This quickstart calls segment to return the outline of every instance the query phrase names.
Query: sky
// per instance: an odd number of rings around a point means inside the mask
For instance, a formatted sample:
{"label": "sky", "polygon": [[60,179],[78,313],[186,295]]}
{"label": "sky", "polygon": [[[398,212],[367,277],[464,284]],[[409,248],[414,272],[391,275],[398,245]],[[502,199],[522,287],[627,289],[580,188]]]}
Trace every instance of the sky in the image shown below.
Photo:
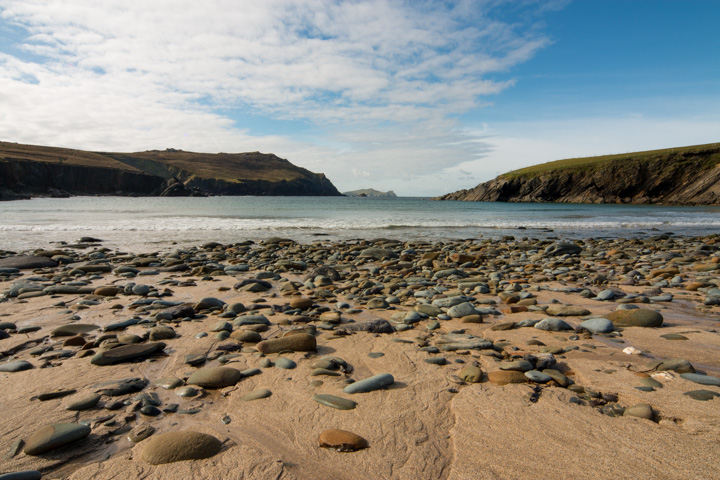
{"label": "sky", "polygon": [[717,33],[720,0],[473,0],[464,1],[198,0],[0,0],[0,140],[89,150],[127,152],[171,148],[210,153],[258,151],[275,154],[311,171],[325,173],[340,191],[373,188],[406,196],[434,196],[473,186],[510,170],[559,159],[720,142],[720,37]]}

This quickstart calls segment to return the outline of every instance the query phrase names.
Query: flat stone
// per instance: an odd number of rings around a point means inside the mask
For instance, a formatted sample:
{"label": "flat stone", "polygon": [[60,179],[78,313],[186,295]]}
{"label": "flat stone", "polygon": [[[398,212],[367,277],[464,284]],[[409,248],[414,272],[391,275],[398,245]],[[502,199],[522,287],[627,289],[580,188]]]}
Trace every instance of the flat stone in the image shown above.
{"label": "flat stone", "polygon": [[66,336],[74,336],[83,333],[91,332],[100,328],[99,326],[90,324],[70,324],[58,327],[51,331],[51,336],[55,337]]}
{"label": "flat stone", "polygon": [[617,327],[641,327],[654,328],[661,327],[663,323],[663,316],[657,312],[652,310],[637,308],[639,309],[621,310],[616,310],[606,315],[606,318],[612,322]]}
{"label": "flat stone", "polygon": [[370,447],[368,441],[362,437],[349,431],[334,429],[330,430],[326,430],[321,433],[318,439],[319,446],[325,448],[332,448],[340,452],[351,452]]}
{"label": "flat stone", "polygon": [[353,409],[357,406],[357,402],[351,400],[336,396],[328,394],[317,394],[312,397],[314,401],[327,406],[338,409],[343,410],[349,410]]}
{"label": "flat stone", "polygon": [[681,379],[682,378],[698,384],[716,386],[720,386],[720,378],[715,377],[707,375],[703,375],[695,373],[684,373],[680,374]]}
{"label": "flat stone", "polygon": [[645,419],[653,421],[654,415],[653,410],[650,404],[644,403],[640,403],[642,404],[637,404],[630,407],[626,408],[623,415],[626,416],[631,416]]}
{"label": "flat stone", "polygon": [[695,390],[682,393],[696,400],[701,401],[707,401],[711,400],[716,397],[720,397],[720,393],[713,391],[701,389],[699,390]]}
{"label": "flat stone", "polygon": [[13,256],[0,259],[0,268],[32,269],[43,268],[50,268],[58,266],[58,263],[51,259],[43,256],[31,256],[22,255],[18,256]]}
{"label": "flat stone", "polygon": [[111,286],[98,287],[98,288],[94,290],[93,294],[99,296],[104,296],[111,297],[115,296],[119,294],[121,290],[119,287]]}
{"label": "flat stone", "polygon": [[42,476],[41,472],[37,470],[25,470],[23,471],[19,471],[2,474],[0,474],[0,480],[41,480]]}
{"label": "flat stone", "polygon": [[315,351],[317,347],[317,342],[314,336],[302,333],[269,340],[260,341],[256,346],[257,350],[264,354],[277,353],[284,351]]}
{"label": "flat stone", "polygon": [[467,334],[451,334],[453,333],[440,336],[436,342],[437,346],[443,351],[472,350],[482,350],[492,348],[492,342],[483,338]]}
{"label": "flat stone", "polygon": [[547,375],[561,387],[565,387],[569,386],[571,382],[570,382],[569,378],[559,371],[554,369],[547,368],[542,370],[542,374],[543,373]]}
{"label": "flat stone", "polygon": [[536,370],[530,370],[524,372],[525,377],[534,382],[543,384],[551,381],[552,377],[540,371]]}
{"label": "flat stone", "polygon": [[99,352],[91,358],[91,364],[101,366],[111,365],[124,362],[140,359],[162,351],[167,345],[163,342],[155,342],[151,343],[123,345],[106,351]]}
{"label": "flat stone", "polygon": [[582,307],[566,305],[551,305],[545,310],[548,314],[556,316],[586,316],[591,314],[590,311]]}
{"label": "flat stone", "polygon": [[40,455],[67,445],[80,440],[86,437],[90,434],[91,430],[89,426],[83,424],[69,423],[56,423],[39,429],[28,438],[23,452],[28,455]]}
{"label": "flat stone", "polygon": [[532,370],[534,368],[532,363],[523,359],[518,360],[510,361],[500,363],[499,368],[502,370],[512,370],[516,371],[525,372]]}
{"label": "flat stone", "polygon": [[447,314],[454,318],[460,318],[471,315],[476,315],[479,313],[472,304],[468,302],[464,302],[449,308]]}
{"label": "flat stone", "polygon": [[695,369],[689,361],[685,359],[668,359],[660,363],[655,367],[659,371],[674,371],[678,373],[695,373]]}
{"label": "flat stone", "polygon": [[394,377],[388,373],[382,373],[356,382],[349,385],[343,389],[343,392],[348,394],[363,393],[381,389],[394,383]]}
{"label": "flat stone", "polygon": [[539,322],[534,325],[534,328],[541,330],[548,331],[556,331],[573,330],[573,327],[563,320],[558,318],[545,318]]}
{"label": "flat stone", "polygon": [[203,433],[192,431],[177,431],[156,435],[145,442],[145,447],[142,453],[142,457],[145,462],[152,465],[164,464],[187,460],[195,460],[209,458],[219,453],[222,447],[222,442],[213,436]]}
{"label": "flat stone", "polygon": [[578,326],[579,328],[584,329],[596,334],[601,333],[609,333],[613,331],[614,327],[613,323],[609,320],[605,318],[593,318],[581,322]]}
{"label": "flat stone", "polygon": [[342,325],[339,329],[347,331],[360,331],[372,333],[392,333],[395,331],[390,323],[387,320],[380,319],[364,322],[359,322]]}
{"label": "flat stone", "polygon": [[488,372],[488,380],[492,383],[496,385],[502,386],[507,384],[516,383],[526,383],[528,380],[524,373],[520,371],[514,370],[498,370],[494,371]]}
{"label": "flat stone", "polygon": [[72,399],[65,407],[66,410],[77,411],[87,410],[95,407],[98,403],[101,397],[97,393],[91,392],[87,393]]}
{"label": "flat stone", "polygon": [[675,333],[672,333],[668,334],[660,335],[660,337],[665,339],[668,340],[690,340],[686,336],[679,334]]}
{"label": "flat stone", "polygon": [[170,327],[166,326],[156,326],[151,328],[149,332],[149,341],[157,341],[175,338],[177,335],[174,329]]}
{"label": "flat stone", "polygon": [[34,368],[31,363],[24,360],[16,360],[18,361],[13,361],[2,364],[0,364],[0,372],[18,372]]}
{"label": "flat stone", "polygon": [[235,385],[242,377],[242,373],[236,369],[228,367],[211,367],[201,369],[193,373],[188,379],[186,383],[189,385],[197,385],[206,388],[222,388]]}
{"label": "flat stone", "polygon": [[165,389],[171,390],[184,385],[184,381],[182,379],[175,377],[165,377],[157,380],[153,382],[155,385]]}
{"label": "flat stone", "polygon": [[297,367],[297,363],[290,359],[283,357],[279,357],[273,361],[273,366],[277,368],[286,369],[293,369]]}
{"label": "flat stone", "polygon": [[262,389],[257,389],[244,395],[239,399],[242,401],[251,401],[271,397],[272,393],[269,389],[261,388]]}

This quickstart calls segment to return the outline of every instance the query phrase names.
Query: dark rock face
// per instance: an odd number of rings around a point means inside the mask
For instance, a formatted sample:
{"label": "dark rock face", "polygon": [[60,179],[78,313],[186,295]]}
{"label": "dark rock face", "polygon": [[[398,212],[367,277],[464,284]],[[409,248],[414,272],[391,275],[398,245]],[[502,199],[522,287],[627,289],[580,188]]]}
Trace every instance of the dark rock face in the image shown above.
{"label": "dark rock face", "polygon": [[0,141],[0,200],[26,199],[35,196],[48,196],[62,198],[72,195],[173,196],[246,195],[309,196],[341,196],[340,192],[323,174],[310,172],[274,155],[256,152],[235,154],[211,154],[187,152],[173,149],[126,154],[95,152],[14,144]]}
{"label": "dark rock face", "polygon": [[470,189],[447,194],[436,199],[443,200],[522,202],[595,203],[699,205],[720,205],[720,147],[697,149],[697,151],[672,153],[641,159],[619,159],[589,166],[560,168],[533,174],[503,175]]}

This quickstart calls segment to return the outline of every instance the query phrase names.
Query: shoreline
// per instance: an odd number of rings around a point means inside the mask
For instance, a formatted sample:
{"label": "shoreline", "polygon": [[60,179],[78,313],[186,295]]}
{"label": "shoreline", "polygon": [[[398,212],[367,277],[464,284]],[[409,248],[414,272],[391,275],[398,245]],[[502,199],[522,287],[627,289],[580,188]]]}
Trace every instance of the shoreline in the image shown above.
{"label": "shoreline", "polygon": [[[32,252],[52,266],[14,270],[0,257],[0,322],[11,322],[0,329],[0,369],[14,361],[31,368],[0,372],[0,389],[6,413],[0,421],[0,451],[8,453],[0,473],[36,470],[46,478],[80,479],[145,478],[449,478],[526,478],[529,470],[538,478],[711,478],[715,473],[716,440],[720,431],[720,384],[702,385],[720,378],[720,237],[665,236],[623,239],[479,239],[455,242],[378,240],[326,241],[303,244],[280,238],[225,244],[212,242],[162,253],[123,253],[89,241],[84,248],[58,247],[56,252]],[[57,423],[88,424],[88,434],[42,454],[25,454],[34,432]],[[162,434],[189,431],[211,435],[221,445],[217,451],[190,452],[192,445],[173,446]],[[333,440],[330,429],[350,430],[368,443],[338,443],[342,453],[317,445]],[[346,393],[350,384],[388,373],[393,379],[364,393]],[[137,378],[136,389],[116,396],[106,382]],[[235,381],[192,378],[221,366]],[[154,459],[174,453],[202,459],[153,464]],[[342,410],[336,397],[356,403],[350,410]]]}

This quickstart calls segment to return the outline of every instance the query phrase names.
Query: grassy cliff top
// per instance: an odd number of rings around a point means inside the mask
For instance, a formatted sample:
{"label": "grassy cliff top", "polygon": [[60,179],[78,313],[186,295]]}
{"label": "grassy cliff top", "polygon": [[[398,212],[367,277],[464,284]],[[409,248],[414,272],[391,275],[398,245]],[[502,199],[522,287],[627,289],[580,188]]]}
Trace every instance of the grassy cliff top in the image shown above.
{"label": "grassy cliff top", "polygon": [[234,182],[245,180],[262,180],[276,182],[284,180],[291,181],[312,173],[272,154],[264,154],[257,152],[228,154],[224,153],[213,154],[189,152],[175,149],[159,150],[131,153],[92,152],[63,148],[28,145],[0,141],[0,161],[15,161],[20,160],[80,166],[109,168],[138,173],[149,173],[145,167],[150,162],[162,164],[186,171],[196,177]]}
{"label": "grassy cliff top", "polygon": [[569,169],[600,168],[605,164],[617,162],[627,162],[649,160],[659,160],[701,155],[707,157],[707,166],[711,167],[720,162],[720,143],[710,143],[712,144],[699,145],[619,154],[558,160],[519,169],[500,175],[501,177],[536,176],[553,171]]}

